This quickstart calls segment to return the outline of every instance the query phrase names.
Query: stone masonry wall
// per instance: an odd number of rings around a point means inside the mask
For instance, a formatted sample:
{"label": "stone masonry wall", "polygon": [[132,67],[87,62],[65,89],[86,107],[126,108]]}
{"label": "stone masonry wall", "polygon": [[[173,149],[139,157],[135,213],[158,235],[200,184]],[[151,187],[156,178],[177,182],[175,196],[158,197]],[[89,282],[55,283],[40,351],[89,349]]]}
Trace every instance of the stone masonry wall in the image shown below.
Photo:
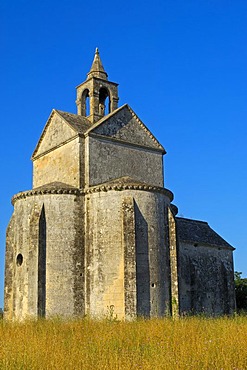
{"label": "stone masonry wall", "polygon": [[232,251],[227,249],[217,247],[202,245],[195,245],[188,243],[184,243],[180,242],[179,250],[180,268],[179,279],[180,297],[180,313],[187,313],[225,314],[233,313],[235,306],[233,271]]}
{"label": "stone masonry wall", "polygon": [[33,186],[34,188],[53,182],[60,182],[76,187],[81,187],[81,168],[80,151],[82,152],[81,146],[79,137],[75,139],[67,143],[62,146],[57,148],[34,160],[33,165]]}
{"label": "stone masonry wall", "polygon": [[[8,230],[7,238],[8,242],[6,254],[8,258],[6,265],[6,292],[5,296],[6,318],[22,319],[28,316],[37,316],[39,308],[41,314],[44,309],[44,299],[45,301],[45,316],[61,315],[70,316],[84,314],[84,269],[83,198],[72,194],[47,194],[28,196],[23,199],[16,200],[13,219]],[[46,280],[42,279],[44,268],[46,269]],[[40,235],[41,224],[43,229]]]}
{"label": "stone masonry wall", "polygon": [[[110,307],[114,307],[114,313],[119,319],[138,315],[145,316],[161,316],[165,313],[170,300],[169,265],[169,254],[165,236],[164,214],[166,204],[170,201],[167,197],[158,193],[130,190],[99,192],[86,195],[86,206],[87,232],[86,230],[87,257],[86,266],[87,312],[94,316],[108,315]],[[124,213],[127,207],[131,207],[131,198],[134,203],[134,216],[129,216],[129,222]],[[128,297],[133,297],[136,288],[136,305],[132,301],[128,302]],[[133,237],[126,239],[127,232],[135,236],[135,247],[133,243]],[[124,276],[128,273],[128,288]],[[130,251],[132,247],[136,248],[134,254]],[[129,295],[125,293],[125,288],[129,289]],[[130,243],[130,249],[127,248],[126,243]],[[136,311],[130,313],[130,307]],[[131,265],[131,272],[126,270]]]}
{"label": "stone masonry wall", "polygon": [[125,142],[139,145],[148,148],[152,148],[157,150],[159,148],[162,152],[162,147],[139,119],[130,108],[125,105],[107,119],[107,122],[102,124],[95,128],[92,132],[99,135],[111,137]]}
{"label": "stone masonry wall", "polygon": [[124,176],[128,176],[140,181],[156,186],[163,187],[163,166],[162,153],[160,152],[134,147],[128,146],[128,144],[122,145],[115,142],[94,137],[90,137],[89,168],[88,180],[90,186],[95,185],[109,181],[109,180]]}
{"label": "stone masonry wall", "polygon": [[76,135],[75,131],[66,123],[65,123],[63,119],[57,112],[53,111],[45,127],[37,148],[35,151],[35,157],[45,153],[52,150],[57,147],[60,146],[69,141]]}
{"label": "stone masonry wall", "polygon": [[5,265],[5,273],[4,296],[4,318],[11,320],[13,317],[13,304],[14,306],[13,297],[14,294],[13,289],[13,285],[14,273],[13,275],[15,261],[14,260],[14,230],[15,218],[13,214],[12,216],[8,226],[6,234],[6,242]]}
{"label": "stone masonry wall", "polygon": [[122,241],[121,204],[119,197],[113,194],[110,199],[107,193],[101,193],[90,194],[86,196],[86,256],[86,303],[87,313],[95,317],[99,317],[110,314],[110,310],[114,309],[114,314],[120,319],[124,318],[124,257]]}

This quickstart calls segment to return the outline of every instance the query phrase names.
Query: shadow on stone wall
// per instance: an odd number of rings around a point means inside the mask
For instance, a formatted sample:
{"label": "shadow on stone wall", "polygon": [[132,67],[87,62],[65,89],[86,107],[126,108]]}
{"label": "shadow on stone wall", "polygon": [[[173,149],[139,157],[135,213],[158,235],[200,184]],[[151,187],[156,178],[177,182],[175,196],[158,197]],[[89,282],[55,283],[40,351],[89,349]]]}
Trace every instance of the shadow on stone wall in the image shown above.
{"label": "shadow on stone wall", "polygon": [[148,231],[148,225],[136,203],[135,204],[135,219],[136,251],[136,274],[137,296],[137,315],[139,316],[150,317],[150,308],[151,310],[150,301],[150,268],[149,264]]}
{"label": "shadow on stone wall", "polygon": [[38,262],[38,316],[41,317],[45,317],[45,313],[46,293],[46,223],[45,210],[43,205],[39,221],[39,239]]}

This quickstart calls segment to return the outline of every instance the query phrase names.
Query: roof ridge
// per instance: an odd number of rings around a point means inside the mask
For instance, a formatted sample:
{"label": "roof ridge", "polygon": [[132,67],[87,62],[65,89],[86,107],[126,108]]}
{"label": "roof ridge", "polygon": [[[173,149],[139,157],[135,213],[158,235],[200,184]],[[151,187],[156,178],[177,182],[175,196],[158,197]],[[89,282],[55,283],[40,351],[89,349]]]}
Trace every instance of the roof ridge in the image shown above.
{"label": "roof ridge", "polygon": [[182,220],[186,222],[190,222],[199,223],[207,224],[208,226],[208,222],[200,220],[193,219],[182,217],[176,216],[176,219]]}
{"label": "roof ridge", "polygon": [[55,115],[56,115],[60,118],[62,122],[68,126],[71,130],[75,132],[76,135],[83,134],[86,132],[91,125],[91,123],[86,117],[82,116],[72,113],[59,110],[54,108],[50,114],[48,120],[47,120],[42,132],[31,157],[32,161],[35,158],[40,146],[49,127],[54,116]]}
{"label": "roof ridge", "polygon": [[210,226],[207,222],[196,220],[191,219],[187,219],[176,217],[177,221],[177,225],[178,237],[180,241],[192,243],[196,246],[202,244],[220,247],[234,248],[220,235],[212,228]]}
{"label": "roof ridge", "polygon": [[60,113],[64,113],[76,116],[80,116],[74,113],[69,112],[57,109],[53,109],[57,112]]}

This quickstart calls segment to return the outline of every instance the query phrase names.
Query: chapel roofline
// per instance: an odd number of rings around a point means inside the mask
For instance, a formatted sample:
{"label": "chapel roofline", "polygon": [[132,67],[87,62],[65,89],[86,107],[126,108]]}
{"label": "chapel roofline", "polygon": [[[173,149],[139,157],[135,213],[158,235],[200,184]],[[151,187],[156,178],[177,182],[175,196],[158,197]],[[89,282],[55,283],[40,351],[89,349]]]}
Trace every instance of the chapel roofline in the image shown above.
{"label": "chapel roofline", "polygon": [[187,243],[192,243],[196,247],[203,245],[216,248],[232,250],[232,251],[236,249],[230,244],[211,228],[208,222],[180,217],[176,217],[177,222],[178,238],[180,242]]}
{"label": "chapel roofline", "polygon": [[[32,160],[36,159],[38,150],[43,139],[46,133],[50,123],[54,115],[57,114],[75,133],[77,135],[82,132],[84,132],[88,129],[87,125],[90,127],[91,123],[86,117],[80,116],[79,115],[55,109],[52,109],[52,110],[47,120],[40,137],[38,141],[32,154],[31,159]],[[73,119],[79,122],[72,122],[67,119],[73,117]]]}
{"label": "chapel roofline", "polygon": [[127,108],[131,113],[133,117],[137,120],[140,125],[148,135],[156,144],[159,148],[159,149],[163,151],[163,155],[167,153],[165,149],[150,131],[147,127],[141,120],[128,104],[125,104],[123,105],[107,115],[103,117],[92,125],[85,133],[84,135],[86,136],[88,135],[96,128],[112,117],[119,112],[125,108]]}
{"label": "chapel roofline", "polygon": [[200,220],[193,219],[182,217],[176,216],[176,219],[182,220],[182,221],[190,223],[200,223],[208,225],[208,222]]}

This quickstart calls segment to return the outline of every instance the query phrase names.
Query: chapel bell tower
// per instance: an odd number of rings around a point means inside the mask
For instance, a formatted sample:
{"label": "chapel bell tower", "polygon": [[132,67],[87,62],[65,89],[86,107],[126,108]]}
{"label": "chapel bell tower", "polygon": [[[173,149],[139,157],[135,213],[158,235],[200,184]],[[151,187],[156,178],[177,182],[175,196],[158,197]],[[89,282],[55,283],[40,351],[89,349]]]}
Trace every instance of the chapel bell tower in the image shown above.
{"label": "chapel bell tower", "polygon": [[113,82],[108,81],[108,76],[104,69],[103,65],[100,58],[98,48],[96,48],[94,59],[90,70],[87,76],[86,81],[81,84],[77,87],[77,98],[76,102],[77,108],[77,114],[86,117],[93,123],[97,122],[100,119],[107,114],[111,113],[118,108],[118,84]]}

